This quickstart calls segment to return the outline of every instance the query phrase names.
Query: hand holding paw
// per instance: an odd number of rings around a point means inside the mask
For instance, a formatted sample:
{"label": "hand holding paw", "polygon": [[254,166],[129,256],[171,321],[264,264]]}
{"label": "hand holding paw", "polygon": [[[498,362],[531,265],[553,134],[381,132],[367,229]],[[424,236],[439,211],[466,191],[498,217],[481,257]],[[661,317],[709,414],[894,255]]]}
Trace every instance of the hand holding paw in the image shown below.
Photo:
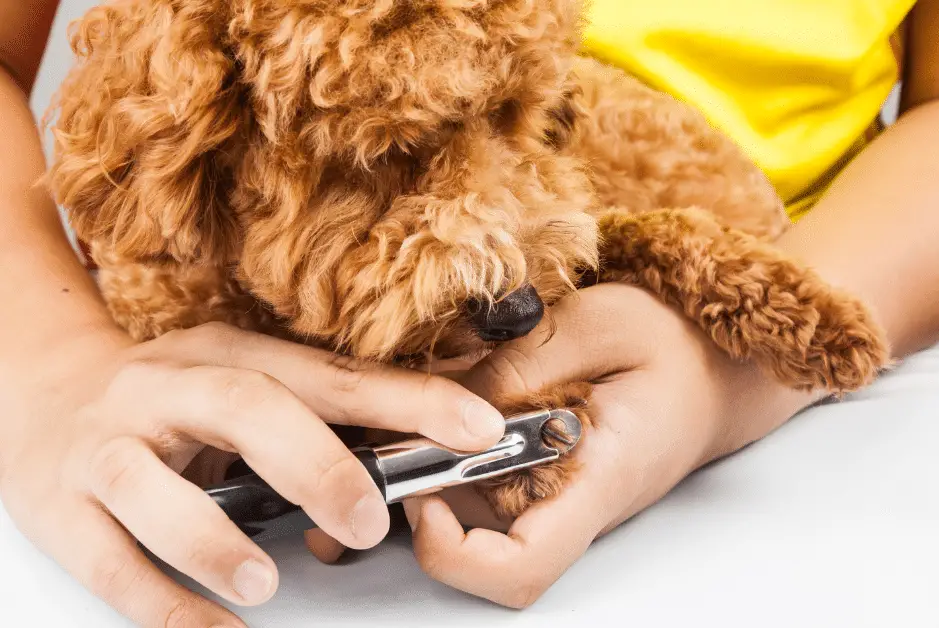
{"label": "hand holding paw", "polygon": [[[410,500],[404,504],[414,533],[415,555],[426,573],[443,583],[506,606],[524,608],[537,600],[581,557],[593,541],[661,498],[693,470],[764,436],[818,397],[814,394],[791,391],[765,376],[754,364],[733,362],[688,319],[642,290],[621,284],[604,284],[584,290],[555,306],[548,322],[527,337],[502,347],[467,372],[461,382],[486,399],[517,397],[576,382],[592,383],[588,409],[592,425],[570,455],[579,463],[557,495],[534,503],[514,521],[499,521],[485,512],[485,503],[466,489]],[[479,526],[465,533],[461,522]]]}

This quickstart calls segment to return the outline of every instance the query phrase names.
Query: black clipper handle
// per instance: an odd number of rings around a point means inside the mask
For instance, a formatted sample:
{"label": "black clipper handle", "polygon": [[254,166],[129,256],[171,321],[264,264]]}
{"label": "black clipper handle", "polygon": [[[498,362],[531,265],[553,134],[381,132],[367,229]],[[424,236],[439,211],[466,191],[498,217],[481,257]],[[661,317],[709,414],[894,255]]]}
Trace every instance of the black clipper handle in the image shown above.
{"label": "black clipper handle", "polygon": [[[204,490],[239,528],[254,541],[262,541],[286,534],[312,529],[317,527],[298,505],[292,503],[281,496],[268,484],[243,463],[237,463],[246,473]],[[386,493],[385,477],[381,471],[376,454],[371,448],[363,447],[351,451],[364,466],[384,497]]]}

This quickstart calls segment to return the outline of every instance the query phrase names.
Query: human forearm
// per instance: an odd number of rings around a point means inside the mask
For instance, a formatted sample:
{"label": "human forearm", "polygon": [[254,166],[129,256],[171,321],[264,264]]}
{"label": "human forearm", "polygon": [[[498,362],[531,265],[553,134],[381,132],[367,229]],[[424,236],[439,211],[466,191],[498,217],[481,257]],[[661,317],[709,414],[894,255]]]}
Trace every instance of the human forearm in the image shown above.
{"label": "human forearm", "polygon": [[856,295],[867,303],[886,333],[895,358],[901,358],[939,341],[939,219],[939,159],[935,155],[935,146],[939,145],[939,101],[910,110],[849,165],[810,214],[778,242],[782,248],[814,267],[826,280]]}
{"label": "human forearm", "polygon": [[0,369],[19,363],[31,353],[55,346],[65,339],[76,337],[86,330],[110,328],[110,319],[93,282],[79,263],[64,234],[54,203],[39,182],[44,172],[45,164],[38,132],[23,91],[6,71],[0,69],[0,174],[0,281],[7,303],[0,314]]}
{"label": "human forearm", "polygon": [[[864,301],[885,332],[894,358],[900,359],[939,340],[939,213],[939,164],[933,147],[939,143],[939,101],[911,110],[866,149],[843,172],[813,210],[777,242],[782,249],[815,269],[827,281]],[[713,446],[701,463],[719,458],[765,436],[801,410],[828,395],[824,390],[801,392],[787,388],[752,365],[737,372],[733,388],[750,392],[736,398],[731,411],[722,416]]]}

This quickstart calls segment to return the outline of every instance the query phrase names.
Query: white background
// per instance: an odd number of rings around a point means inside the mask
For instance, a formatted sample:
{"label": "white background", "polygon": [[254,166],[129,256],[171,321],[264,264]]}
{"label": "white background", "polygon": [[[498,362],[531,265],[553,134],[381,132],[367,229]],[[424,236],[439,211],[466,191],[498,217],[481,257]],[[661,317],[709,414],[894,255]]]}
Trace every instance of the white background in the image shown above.
{"label": "white background", "polygon": [[[538,604],[523,612],[507,611],[429,581],[414,564],[406,536],[398,536],[348,566],[319,566],[295,540],[268,546],[281,570],[281,590],[270,604],[242,615],[251,626],[285,628],[340,625],[475,626],[609,625],[741,628],[939,626],[939,367],[938,349],[917,356],[865,393],[840,404],[812,409],[758,444],[691,477],[664,500],[596,544]],[[0,628],[54,625],[81,628],[116,628],[128,624],[73,583],[54,563],[34,550],[0,508]],[[37,114],[45,107],[70,61],[65,43],[64,24],[93,4],[92,0],[65,0],[34,100]]]}

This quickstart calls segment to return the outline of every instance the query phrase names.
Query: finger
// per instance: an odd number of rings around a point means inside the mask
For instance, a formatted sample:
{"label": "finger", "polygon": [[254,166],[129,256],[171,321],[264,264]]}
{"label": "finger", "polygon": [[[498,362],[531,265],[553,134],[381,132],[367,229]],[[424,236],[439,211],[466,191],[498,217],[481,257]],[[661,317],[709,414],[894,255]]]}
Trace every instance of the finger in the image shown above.
{"label": "finger", "polygon": [[[648,325],[644,319],[654,297],[630,286],[615,284],[606,284],[582,290],[556,304],[538,327],[529,335],[502,345],[465,373],[459,380],[467,388],[489,400],[537,391],[551,385],[576,381],[593,381],[615,372],[621,372],[644,364],[654,352],[654,334],[647,333]],[[643,320],[643,325],[632,325],[635,320]]]}
{"label": "finger", "polygon": [[504,432],[504,419],[498,411],[459,385],[445,378],[408,369],[373,364],[302,345],[222,326],[213,325],[205,327],[198,342],[188,343],[185,349],[195,358],[213,357],[217,365],[264,372],[282,382],[328,423],[384,429],[401,433],[418,433],[449,447],[472,451],[485,449],[498,442]]}
{"label": "finger", "polygon": [[195,485],[203,488],[219,484],[225,480],[230,469],[234,463],[241,459],[236,453],[223,451],[210,447],[204,447],[179,474],[184,478]]}
{"label": "finger", "polygon": [[442,499],[465,528],[484,528],[504,532],[508,531],[512,523],[512,518],[501,518],[494,513],[488,500],[472,485],[458,485],[435,494]]}
{"label": "finger", "polygon": [[53,543],[52,552],[71,575],[91,592],[134,623],[145,628],[203,628],[210,626],[233,628],[245,628],[245,624],[229,611],[181,586],[159,570],[144,554],[122,528],[104,512],[89,504],[82,504],[82,516],[69,516],[68,521],[63,521]]}
{"label": "finger", "polygon": [[321,562],[328,564],[335,564],[343,554],[346,548],[340,543],[319,529],[306,530],[304,536],[306,546],[315,557]]}
{"label": "finger", "polygon": [[[112,387],[106,406],[113,409],[136,408],[140,419],[153,423],[155,432],[180,432],[216,448],[240,453],[246,464],[290,502],[299,505],[318,526],[348,547],[363,549],[377,545],[389,531],[389,514],[380,491],[364,467],[326,424],[280,382],[262,373],[231,368],[204,366],[176,369],[139,364],[134,370],[120,374]],[[142,400],[141,391],[154,391]]]}
{"label": "finger", "polygon": [[277,588],[277,571],[273,561],[243,534],[204,492],[166,467],[143,442],[132,438],[110,442],[91,463],[91,486],[93,494],[124,527],[161,560],[233,603],[244,605],[257,605],[269,600]]}
{"label": "finger", "polygon": [[460,590],[512,608],[523,608],[529,606],[548,590],[587,549],[602,528],[607,516],[606,510],[582,484],[579,491],[573,487],[556,499],[536,505],[514,523],[507,534],[478,528],[465,533],[463,527],[443,500],[436,496],[411,499],[405,505],[412,528],[415,555],[422,569],[434,579]]}

